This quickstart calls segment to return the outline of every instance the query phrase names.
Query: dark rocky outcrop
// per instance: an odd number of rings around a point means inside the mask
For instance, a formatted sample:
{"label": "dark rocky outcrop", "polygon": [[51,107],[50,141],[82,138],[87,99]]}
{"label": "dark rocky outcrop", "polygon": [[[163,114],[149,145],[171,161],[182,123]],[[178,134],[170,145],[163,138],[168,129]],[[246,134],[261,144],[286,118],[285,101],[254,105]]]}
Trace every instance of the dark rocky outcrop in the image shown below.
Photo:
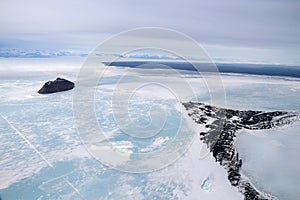
{"label": "dark rocky outcrop", "polygon": [[38,93],[43,94],[55,93],[58,92],[70,90],[74,88],[75,86],[76,85],[72,82],[62,78],[57,78],[57,79],[53,81],[49,81],[44,84],[42,88],[38,91]]}
{"label": "dark rocky outcrop", "polygon": [[206,128],[206,131],[200,133],[200,139],[207,145],[216,161],[227,170],[228,179],[233,186],[238,187],[239,191],[244,194],[244,200],[255,200],[274,199],[272,196],[258,191],[246,178],[241,175],[240,170],[242,165],[242,161],[239,156],[234,144],[237,131],[241,129],[259,130],[260,129],[268,129],[292,123],[294,121],[299,119],[299,113],[277,111],[273,112],[255,111],[244,111],[221,108],[197,102],[188,102],[183,104],[188,113],[188,116],[192,118],[195,123],[202,125]]}

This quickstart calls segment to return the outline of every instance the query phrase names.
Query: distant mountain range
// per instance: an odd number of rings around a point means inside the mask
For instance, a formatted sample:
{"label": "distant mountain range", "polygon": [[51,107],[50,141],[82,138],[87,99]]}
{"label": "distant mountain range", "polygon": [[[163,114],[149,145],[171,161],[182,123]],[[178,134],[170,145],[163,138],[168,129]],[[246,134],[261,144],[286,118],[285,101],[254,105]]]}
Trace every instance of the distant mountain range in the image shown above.
{"label": "distant mountain range", "polygon": [[40,50],[28,50],[12,49],[0,48],[0,57],[9,58],[47,58],[52,57],[71,56],[82,56],[84,57],[88,55],[87,53],[76,52],[64,50],[56,51],[46,50],[42,51]]}

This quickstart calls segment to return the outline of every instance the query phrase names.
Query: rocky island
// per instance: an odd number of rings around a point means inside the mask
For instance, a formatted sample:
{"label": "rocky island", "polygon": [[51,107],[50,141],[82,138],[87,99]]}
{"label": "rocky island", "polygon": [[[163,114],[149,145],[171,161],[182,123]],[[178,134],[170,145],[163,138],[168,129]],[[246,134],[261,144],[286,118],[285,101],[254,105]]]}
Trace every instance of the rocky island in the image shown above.
{"label": "rocky island", "polygon": [[57,79],[53,81],[49,81],[44,84],[42,88],[37,92],[41,94],[46,94],[60,92],[70,90],[74,88],[75,86],[76,85],[72,82],[65,79],[61,78],[58,77]]}

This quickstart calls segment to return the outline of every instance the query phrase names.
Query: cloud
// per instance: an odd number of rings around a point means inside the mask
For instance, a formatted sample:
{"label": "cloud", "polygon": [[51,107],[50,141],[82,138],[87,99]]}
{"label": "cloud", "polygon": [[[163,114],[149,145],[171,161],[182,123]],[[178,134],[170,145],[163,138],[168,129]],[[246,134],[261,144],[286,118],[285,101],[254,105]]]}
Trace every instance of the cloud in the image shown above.
{"label": "cloud", "polygon": [[44,45],[57,46],[77,47],[86,45],[90,48],[112,35],[128,29],[145,26],[166,27],[185,33],[201,43],[215,44],[229,46],[264,48],[300,48],[300,2],[296,0],[247,0],[243,1],[235,0],[220,1],[216,0],[199,0],[183,1],[175,0],[171,1],[147,0],[142,1],[136,0],[87,1],[81,0],[71,1],[47,0],[43,1],[33,0],[24,1],[10,0],[1,0],[0,5],[0,45],[9,39],[23,41],[20,43],[30,43],[39,47]]}
{"label": "cloud", "polygon": [[205,38],[212,40],[227,40],[231,42],[244,40],[258,43],[262,42],[273,43],[278,42],[295,43],[300,44],[299,33],[300,35],[300,2],[292,0],[272,1],[260,0],[236,1],[238,0],[220,1],[215,0],[209,1],[203,1],[196,0],[185,2],[176,0],[174,1],[160,1],[156,0],[146,1],[131,0],[127,1],[118,0],[106,1],[85,1],[81,0],[73,1],[69,0],[63,1],[54,0],[48,1],[28,0],[30,1],[2,0],[0,4],[0,24],[2,33],[25,33],[29,34],[40,33],[108,33],[112,34],[124,30],[141,26],[159,26],[172,28],[187,33],[198,39]]}

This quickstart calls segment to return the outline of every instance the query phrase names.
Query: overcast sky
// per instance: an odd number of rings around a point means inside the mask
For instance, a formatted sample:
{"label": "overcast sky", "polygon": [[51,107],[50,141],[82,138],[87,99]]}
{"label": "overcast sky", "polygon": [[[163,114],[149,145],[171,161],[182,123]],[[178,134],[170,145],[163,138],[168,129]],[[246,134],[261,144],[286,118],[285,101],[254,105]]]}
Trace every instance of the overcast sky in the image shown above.
{"label": "overcast sky", "polygon": [[215,58],[246,59],[278,63],[300,63],[300,1],[296,0],[228,0],[224,1],[216,0],[200,0],[184,1],[170,0],[166,1],[160,0],[109,0],[105,1],[71,0],[25,0],[0,0],[0,43],[1,47],[32,48],[68,48],[93,48],[102,41],[115,34],[132,28],[153,26],[171,28],[189,35],[205,47],[209,55]]}

